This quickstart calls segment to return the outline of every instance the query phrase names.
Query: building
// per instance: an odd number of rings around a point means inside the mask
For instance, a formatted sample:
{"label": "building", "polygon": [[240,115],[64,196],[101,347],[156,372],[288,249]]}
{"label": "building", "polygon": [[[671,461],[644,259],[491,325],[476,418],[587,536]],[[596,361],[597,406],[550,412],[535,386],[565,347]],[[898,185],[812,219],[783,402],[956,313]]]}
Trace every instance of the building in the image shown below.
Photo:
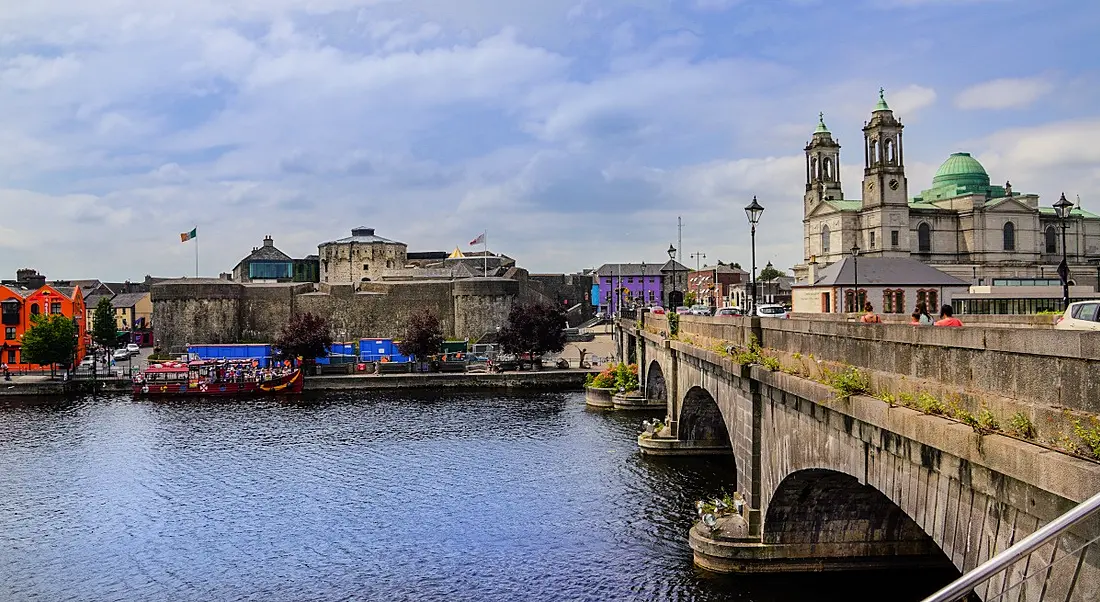
{"label": "building", "polygon": [[683,297],[686,292],[689,269],[677,262],[670,260],[662,264],[623,263],[619,264],[605,264],[596,270],[596,276],[598,288],[598,306],[600,315],[613,315],[621,306],[626,307],[637,305],[662,305],[668,307],[674,302],[677,306],[682,304]]}
{"label": "building", "polygon": [[819,271],[816,264],[810,264],[806,283],[798,283],[793,286],[792,304],[794,313],[811,313],[860,312],[864,302],[870,301],[878,313],[910,314],[918,303],[926,303],[930,313],[936,314],[941,304],[951,304],[954,297],[969,292],[969,283],[915,259],[903,257],[845,257]]}
{"label": "building", "polygon": [[22,337],[32,324],[33,317],[42,314],[63,315],[73,319],[77,327],[77,346],[74,360],[78,362],[84,358],[87,334],[86,323],[87,312],[82,292],[79,287],[56,287],[45,283],[33,289],[10,285],[0,285],[0,322],[4,329],[3,339],[0,343],[0,361],[7,364],[10,370],[36,370],[49,368],[24,362],[22,356]]}
{"label": "building", "polygon": [[733,305],[732,301],[736,296],[735,291],[743,285],[748,279],[748,272],[732,266],[723,264],[714,266],[705,266],[698,270],[690,272],[687,277],[687,290],[695,295],[695,303],[718,307]]}
{"label": "building", "polygon": [[[780,304],[786,306],[792,303],[792,287],[795,282],[794,278],[790,276],[780,276],[767,280],[759,280],[759,274],[756,283],[757,301],[758,305],[767,304]],[[728,305],[749,309],[752,305],[753,282],[747,279],[744,283],[731,287],[731,294],[728,300]]]}
{"label": "building", "polygon": [[359,227],[352,229],[350,237],[323,243],[319,247],[319,282],[334,284],[369,282],[382,280],[386,270],[403,268],[407,261],[407,244],[376,236],[374,228]]}
{"label": "building", "polygon": [[[860,198],[846,198],[840,182],[840,148],[822,118],[805,149],[806,160],[804,208],[804,262],[794,268],[798,280],[806,281],[809,262],[830,265],[850,255],[855,247],[860,255],[875,258],[912,258],[976,285],[989,284],[996,279],[1041,277],[1041,273],[1054,274],[1062,257],[1061,224],[1052,207],[1040,207],[1038,194],[1016,192],[1008,181],[1004,186],[992,185],[989,175],[978,161],[964,151],[951,154],[938,170],[930,187],[910,197],[906,175],[902,125],[881,95],[863,129],[864,171]],[[1071,283],[1097,283],[1096,262],[1100,261],[1100,216],[1075,207],[1066,223],[1066,245]]]}
{"label": "building", "polygon": [[264,238],[261,246],[253,248],[251,253],[237,264],[232,270],[232,280],[243,283],[314,282],[319,282],[319,259],[317,255],[310,255],[302,259],[294,259],[274,246],[273,238],[269,235]]}

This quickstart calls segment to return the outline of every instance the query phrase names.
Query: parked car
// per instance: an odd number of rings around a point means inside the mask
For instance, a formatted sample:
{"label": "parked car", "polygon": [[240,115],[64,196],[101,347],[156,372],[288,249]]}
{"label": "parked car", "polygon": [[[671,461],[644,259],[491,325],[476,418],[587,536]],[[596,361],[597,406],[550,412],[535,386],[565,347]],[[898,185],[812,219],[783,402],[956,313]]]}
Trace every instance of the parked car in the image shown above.
{"label": "parked car", "polygon": [[140,348],[137,344],[133,343],[126,344],[126,350],[132,355],[138,355],[140,352]]}
{"label": "parked car", "polygon": [[785,319],[789,317],[787,310],[783,305],[773,304],[766,304],[757,306],[756,315],[760,317],[764,317],[781,318]]}
{"label": "parked car", "polygon": [[117,361],[126,360],[133,356],[132,355],[127,348],[122,348],[114,351],[111,356],[113,360]]}
{"label": "parked car", "polygon": [[712,316],[712,309],[709,305],[697,304],[690,307],[690,315],[707,316]]}
{"label": "parked car", "polygon": [[94,361],[94,355],[89,354],[80,362],[79,367],[84,368],[90,368]]}
{"label": "parked car", "polygon": [[675,313],[679,315],[685,315],[690,314],[690,308],[686,306],[680,306],[675,309]]}
{"label": "parked car", "polygon": [[661,315],[666,314],[666,309],[660,306],[654,306],[650,308],[650,313],[657,314]]}
{"label": "parked car", "polygon": [[1062,316],[1057,319],[1054,328],[1068,330],[1089,330],[1100,331],[1100,301],[1084,301],[1071,303]]}
{"label": "parked car", "polygon": [[733,317],[740,316],[744,316],[744,311],[739,307],[724,307],[718,309],[715,314],[717,316]]}

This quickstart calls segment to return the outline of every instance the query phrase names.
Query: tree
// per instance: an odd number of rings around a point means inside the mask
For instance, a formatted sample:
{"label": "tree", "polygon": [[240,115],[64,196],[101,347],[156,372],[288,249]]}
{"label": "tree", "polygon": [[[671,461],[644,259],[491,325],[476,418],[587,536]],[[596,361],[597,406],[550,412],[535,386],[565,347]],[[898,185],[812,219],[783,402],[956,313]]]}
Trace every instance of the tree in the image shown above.
{"label": "tree", "polygon": [[696,300],[696,293],[693,291],[688,291],[684,297],[684,305],[689,306],[689,307],[695,304]]}
{"label": "tree", "polygon": [[77,344],[77,328],[72,319],[60,314],[39,314],[32,317],[32,326],[23,334],[21,351],[24,362],[41,365],[50,365],[52,374],[55,366],[59,364],[67,368],[71,367]]}
{"label": "tree", "polygon": [[310,312],[293,315],[280,332],[274,344],[284,356],[295,357],[300,357],[306,362],[311,362],[317,358],[326,356],[332,343],[332,337],[325,319]]}
{"label": "tree", "polygon": [[762,269],[757,280],[765,282],[770,281],[782,276],[786,275],[784,271],[781,271],[775,268],[769,263],[766,267]]}
{"label": "tree", "polygon": [[417,361],[422,362],[427,360],[430,356],[438,354],[444,339],[441,323],[437,317],[428,310],[422,310],[411,315],[406,325],[404,336],[398,344],[398,349],[401,354],[413,357]]}
{"label": "tree", "polygon": [[556,305],[540,303],[515,304],[510,311],[507,324],[500,331],[499,340],[504,351],[517,354],[529,354],[534,359],[546,353],[559,352],[564,350],[566,318],[564,311]]}
{"label": "tree", "polygon": [[729,263],[730,267],[737,269],[742,269],[741,265],[739,262],[735,262],[731,264],[730,265]]}
{"label": "tree", "polygon": [[113,307],[109,298],[103,297],[98,302],[94,310],[93,318],[92,339],[94,343],[107,349],[114,347],[117,343],[117,333]]}

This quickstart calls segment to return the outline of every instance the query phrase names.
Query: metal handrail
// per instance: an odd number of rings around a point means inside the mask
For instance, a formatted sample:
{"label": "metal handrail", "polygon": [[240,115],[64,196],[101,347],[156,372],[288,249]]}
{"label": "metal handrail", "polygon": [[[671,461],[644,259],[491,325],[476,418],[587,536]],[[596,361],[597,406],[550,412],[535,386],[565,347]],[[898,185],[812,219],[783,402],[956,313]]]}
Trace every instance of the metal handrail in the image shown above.
{"label": "metal handrail", "polygon": [[960,577],[940,590],[923,600],[923,602],[955,602],[961,599],[978,587],[1051,540],[1057,538],[1074,525],[1088,518],[1100,510],[1100,492],[1088,499],[1013,545]]}

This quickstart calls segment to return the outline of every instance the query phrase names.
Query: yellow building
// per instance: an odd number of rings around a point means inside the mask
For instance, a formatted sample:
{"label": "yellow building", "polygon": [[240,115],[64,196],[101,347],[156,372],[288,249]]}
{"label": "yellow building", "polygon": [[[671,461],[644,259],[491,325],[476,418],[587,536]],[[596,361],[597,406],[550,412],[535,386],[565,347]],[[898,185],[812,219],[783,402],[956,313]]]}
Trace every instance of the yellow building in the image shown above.
{"label": "yellow building", "polygon": [[152,329],[152,305],[149,291],[143,293],[122,293],[114,296],[111,301],[114,310],[117,330],[124,331]]}

